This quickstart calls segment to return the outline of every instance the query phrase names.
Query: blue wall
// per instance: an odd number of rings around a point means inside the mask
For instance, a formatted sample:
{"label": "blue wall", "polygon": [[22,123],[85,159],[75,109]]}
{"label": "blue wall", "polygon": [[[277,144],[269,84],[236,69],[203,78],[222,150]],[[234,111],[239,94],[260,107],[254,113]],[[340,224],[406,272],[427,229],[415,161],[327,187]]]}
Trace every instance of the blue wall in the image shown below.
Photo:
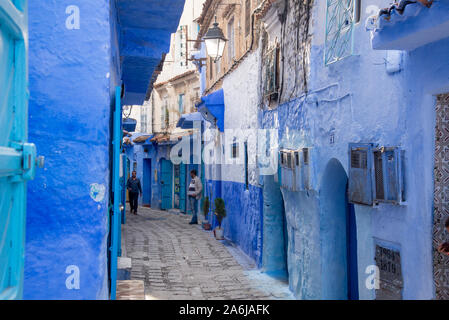
{"label": "blue wall", "polygon": [[222,181],[222,198],[224,199],[227,212],[227,216],[223,221],[224,235],[235,243],[248,255],[253,258],[260,268],[262,261],[262,239],[263,201],[262,188],[250,185],[248,191],[245,184],[236,182]]}
{"label": "blue wall", "polygon": [[[38,171],[35,181],[29,182],[24,299],[108,299],[107,268],[107,250],[109,185],[110,97],[117,76],[110,80],[112,70],[114,75],[118,73],[111,60],[112,52],[116,50],[117,42],[113,42],[115,47],[111,49],[111,36],[109,0],[90,1],[86,0],[75,1],[81,12],[81,29],[69,30],[64,26],[67,16],[64,11],[74,1],[29,1],[29,76],[30,92],[29,115],[29,139],[37,144],[38,153],[46,157],[45,169]],[[66,286],[66,268],[73,265],[80,269],[80,290],[69,290]],[[92,198],[90,194],[92,184],[97,184],[97,191],[104,191],[104,197],[97,193]]]}
{"label": "blue wall", "polygon": [[[404,280],[403,299],[430,299],[434,297],[432,259],[432,228],[435,109],[435,94],[449,92],[449,62],[446,54],[449,49],[449,38],[409,51],[398,52],[376,51],[371,48],[370,35],[366,32],[363,23],[357,24],[354,31],[354,54],[328,66],[323,65],[326,12],[326,2],[315,2],[313,10],[313,33],[308,80],[309,92],[272,110],[263,111],[261,117],[261,127],[278,129],[281,147],[294,149],[311,146],[312,166],[312,190],[308,192],[294,192],[282,190],[288,222],[289,242],[289,280],[292,291],[301,299],[318,299],[336,295],[328,285],[329,279],[321,277],[320,270],[326,267],[325,261],[332,258],[332,250],[337,250],[329,240],[323,241],[321,233],[327,228],[319,218],[329,204],[331,193],[325,191],[329,186],[323,176],[330,161],[334,159],[340,163],[346,173],[348,166],[348,144],[352,142],[370,142],[388,146],[399,146],[405,150],[405,174],[407,203],[401,206],[382,204],[375,208],[358,205],[354,206],[357,231],[357,244],[358,287],[360,299],[373,299],[376,293],[365,286],[367,276],[365,269],[374,264],[374,250],[377,242],[401,251],[402,274]],[[400,54],[398,72],[390,72],[386,60],[393,54]],[[362,23],[367,18],[365,4],[362,10]],[[386,1],[375,1],[378,6],[387,5]]]}

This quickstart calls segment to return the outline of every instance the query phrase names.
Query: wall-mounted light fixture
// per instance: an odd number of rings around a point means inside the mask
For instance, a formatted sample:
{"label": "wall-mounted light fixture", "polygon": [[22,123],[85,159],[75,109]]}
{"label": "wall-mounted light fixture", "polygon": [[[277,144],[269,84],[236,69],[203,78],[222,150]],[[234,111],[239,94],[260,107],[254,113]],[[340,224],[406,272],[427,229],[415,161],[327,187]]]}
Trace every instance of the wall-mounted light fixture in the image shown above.
{"label": "wall-mounted light fixture", "polygon": [[224,36],[223,32],[219,26],[219,25],[215,16],[215,21],[212,28],[209,29],[203,38],[206,45],[207,54],[216,62],[223,56],[224,51],[227,40]]}

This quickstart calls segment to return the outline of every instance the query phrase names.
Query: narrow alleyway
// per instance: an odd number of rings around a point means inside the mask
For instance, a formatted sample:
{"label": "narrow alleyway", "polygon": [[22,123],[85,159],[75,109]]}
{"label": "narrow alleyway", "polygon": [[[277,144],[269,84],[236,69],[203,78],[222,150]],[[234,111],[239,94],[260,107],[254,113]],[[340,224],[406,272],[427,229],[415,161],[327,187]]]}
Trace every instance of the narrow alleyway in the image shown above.
{"label": "narrow alleyway", "polygon": [[158,211],[141,207],[138,216],[127,214],[127,222],[124,231],[125,250],[124,255],[132,259],[131,279],[139,286],[144,282],[145,290],[145,299],[149,300],[156,299],[172,300],[185,299],[208,299],[212,300],[225,299],[294,299],[287,284],[261,273],[250,259],[232,244],[227,241],[216,241],[211,232],[203,231],[200,226],[192,226],[188,225],[190,217],[169,211]]}

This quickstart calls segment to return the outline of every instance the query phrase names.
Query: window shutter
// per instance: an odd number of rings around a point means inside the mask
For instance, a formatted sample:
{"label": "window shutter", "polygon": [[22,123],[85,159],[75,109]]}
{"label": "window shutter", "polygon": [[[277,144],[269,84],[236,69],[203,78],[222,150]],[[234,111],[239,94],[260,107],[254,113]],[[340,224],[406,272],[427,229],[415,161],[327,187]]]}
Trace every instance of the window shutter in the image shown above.
{"label": "window shutter", "polygon": [[402,170],[403,158],[403,152],[397,147],[385,147],[375,151],[375,165],[376,187],[376,191],[375,198],[376,202],[388,202],[398,204],[404,201],[403,196],[403,174]]}
{"label": "window shutter", "polygon": [[369,205],[373,205],[373,188],[374,184],[373,169],[373,144],[349,144],[349,177],[348,194],[349,202],[357,204]]}

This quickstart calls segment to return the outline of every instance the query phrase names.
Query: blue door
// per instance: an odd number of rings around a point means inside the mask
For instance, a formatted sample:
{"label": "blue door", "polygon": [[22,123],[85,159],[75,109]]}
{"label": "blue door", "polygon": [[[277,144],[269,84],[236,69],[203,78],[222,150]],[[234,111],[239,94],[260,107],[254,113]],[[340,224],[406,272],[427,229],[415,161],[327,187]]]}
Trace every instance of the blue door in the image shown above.
{"label": "blue door", "polygon": [[0,300],[7,299],[18,299],[22,298],[23,282],[26,199],[26,181],[34,178],[36,158],[36,150],[34,145],[26,143],[27,139],[28,98],[27,77],[27,0],[0,0],[0,145]]}
{"label": "blue door", "polygon": [[172,180],[173,167],[172,162],[168,160],[162,159],[161,162],[161,182],[162,198],[161,209],[165,210],[173,208],[172,207],[172,189],[173,191],[172,182],[173,178]]}
{"label": "blue door", "polygon": [[186,165],[182,163],[180,165],[180,208],[179,208],[181,212],[186,213]]}
{"label": "blue door", "polygon": [[142,201],[144,206],[150,206],[151,204],[151,159],[144,159],[143,162],[143,178],[142,183],[143,193],[143,197]]}

